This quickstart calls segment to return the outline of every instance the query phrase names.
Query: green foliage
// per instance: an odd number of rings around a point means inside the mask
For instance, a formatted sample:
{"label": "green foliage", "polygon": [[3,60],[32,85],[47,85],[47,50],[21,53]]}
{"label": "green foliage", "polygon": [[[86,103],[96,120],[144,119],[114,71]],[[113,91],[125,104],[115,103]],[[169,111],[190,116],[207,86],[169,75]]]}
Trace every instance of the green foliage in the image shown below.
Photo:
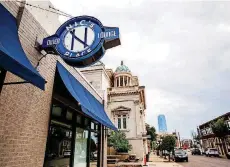
{"label": "green foliage", "polygon": [[162,150],[162,144],[158,144],[160,145],[157,145],[156,150]]}
{"label": "green foliage", "polygon": [[127,152],[131,150],[132,148],[132,146],[131,146],[126,138],[126,136],[124,132],[119,131],[115,132],[113,131],[108,139],[108,145],[114,147],[114,149],[118,152]]}
{"label": "green foliage", "polygon": [[223,118],[219,119],[215,122],[211,123],[211,127],[214,134],[221,139],[223,146],[225,155],[227,155],[228,150],[227,152],[226,142],[225,139],[226,141],[226,137],[228,134],[229,133],[228,126],[225,122]]}
{"label": "green foliage", "polygon": [[165,136],[162,141],[162,148],[163,150],[167,150],[169,152],[173,151],[176,143],[176,140],[174,136],[168,135],[169,136]]}
{"label": "green foliage", "polygon": [[155,127],[151,126],[150,128],[150,125],[146,124],[147,135],[150,135],[151,137],[151,141],[156,141],[156,136],[157,136]]}
{"label": "green foliage", "polygon": [[218,137],[223,138],[228,135],[229,132],[228,127],[223,118],[222,119],[218,119],[217,121],[212,123],[211,126],[213,133]]}
{"label": "green foliage", "polygon": [[151,147],[154,151],[157,147],[156,141],[152,141],[151,143]]}

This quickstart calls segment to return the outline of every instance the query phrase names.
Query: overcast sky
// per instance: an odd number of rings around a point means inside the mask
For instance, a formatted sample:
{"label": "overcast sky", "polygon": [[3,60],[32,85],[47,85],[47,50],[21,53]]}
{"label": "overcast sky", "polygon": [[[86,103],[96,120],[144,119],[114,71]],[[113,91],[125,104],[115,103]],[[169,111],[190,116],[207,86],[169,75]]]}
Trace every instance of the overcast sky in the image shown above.
{"label": "overcast sky", "polygon": [[176,130],[180,132],[183,138],[187,138],[191,136],[191,130],[195,130],[198,125],[216,117],[229,111],[230,107],[230,6],[230,2],[207,2],[190,1],[185,2],[179,1],[130,0],[51,0],[55,7],[74,16],[85,15],[90,15],[96,17],[106,26],[116,26],[120,28],[121,40],[121,46],[108,50],[102,60],[106,65],[106,67],[115,69],[120,63],[121,59],[129,67],[133,74],[138,76],[141,84],[146,86],[147,115],[146,118],[147,123],[155,126],[158,131],[157,120],[157,114],[165,114],[169,133]]}

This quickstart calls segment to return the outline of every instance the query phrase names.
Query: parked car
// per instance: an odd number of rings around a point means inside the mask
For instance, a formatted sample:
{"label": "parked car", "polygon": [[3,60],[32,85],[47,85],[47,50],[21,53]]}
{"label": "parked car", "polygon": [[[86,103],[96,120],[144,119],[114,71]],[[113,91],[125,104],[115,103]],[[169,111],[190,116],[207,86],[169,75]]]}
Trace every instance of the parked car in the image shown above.
{"label": "parked car", "polygon": [[205,151],[206,156],[212,157],[211,156],[219,157],[219,153],[217,149],[215,148],[208,148],[206,152]]}
{"label": "parked car", "polygon": [[202,155],[206,155],[206,153],[207,149],[201,149],[201,151]]}
{"label": "parked car", "polygon": [[162,156],[163,155],[164,156],[168,156],[169,154],[170,153],[166,150],[163,150]]}
{"label": "parked car", "polygon": [[200,149],[196,148],[192,150],[192,155],[201,155],[201,153]]}
{"label": "parked car", "polygon": [[187,152],[181,149],[177,149],[179,150],[175,150],[173,157],[173,159],[175,162],[182,161],[187,161],[188,163],[188,154],[186,153]]}
{"label": "parked car", "polygon": [[228,149],[228,151],[227,155],[226,155],[229,160],[230,158],[230,149]]}

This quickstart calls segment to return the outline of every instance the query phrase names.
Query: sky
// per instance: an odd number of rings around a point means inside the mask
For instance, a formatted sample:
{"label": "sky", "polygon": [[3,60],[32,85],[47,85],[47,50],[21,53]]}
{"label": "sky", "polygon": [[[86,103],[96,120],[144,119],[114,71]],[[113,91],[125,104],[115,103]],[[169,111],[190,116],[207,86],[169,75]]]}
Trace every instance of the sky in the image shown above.
{"label": "sky", "polygon": [[[90,15],[97,18],[106,26],[115,26],[120,28],[121,46],[108,50],[102,60],[108,68],[116,69],[122,59],[135,76],[136,74],[139,78],[140,84],[146,86],[146,101],[147,105],[146,114],[146,122],[153,126],[158,130],[157,117],[160,114],[165,114],[169,133],[175,130],[180,133],[182,138],[191,138],[191,131],[196,129],[197,126],[222,114],[229,112],[230,108],[230,38],[230,2],[192,1],[172,1],[138,0],[118,0],[114,1],[104,0],[51,0],[55,7],[73,16],[86,15]],[[63,17],[59,18],[63,21]]]}

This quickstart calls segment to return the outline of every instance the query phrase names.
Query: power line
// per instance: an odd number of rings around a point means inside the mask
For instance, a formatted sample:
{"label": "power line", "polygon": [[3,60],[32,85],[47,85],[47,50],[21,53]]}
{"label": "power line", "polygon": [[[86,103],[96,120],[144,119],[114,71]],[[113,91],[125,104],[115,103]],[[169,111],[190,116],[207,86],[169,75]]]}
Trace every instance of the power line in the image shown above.
{"label": "power line", "polygon": [[[71,18],[74,17],[70,15],[65,13],[64,12],[60,13],[61,12],[59,9],[59,13],[57,12],[52,11],[41,7],[30,4],[23,1],[16,0],[16,2],[22,3],[28,6],[29,6],[42,10],[50,12],[56,14]],[[57,10],[58,12],[58,9],[54,9],[52,10]]]}
{"label": "power line", "polygon": [[61,12],[61,13],[69,16],[70,17],[74,17],[72,16],[71,15],[64,12],[49,5],[49,9],[50,8],[56,11]]}

